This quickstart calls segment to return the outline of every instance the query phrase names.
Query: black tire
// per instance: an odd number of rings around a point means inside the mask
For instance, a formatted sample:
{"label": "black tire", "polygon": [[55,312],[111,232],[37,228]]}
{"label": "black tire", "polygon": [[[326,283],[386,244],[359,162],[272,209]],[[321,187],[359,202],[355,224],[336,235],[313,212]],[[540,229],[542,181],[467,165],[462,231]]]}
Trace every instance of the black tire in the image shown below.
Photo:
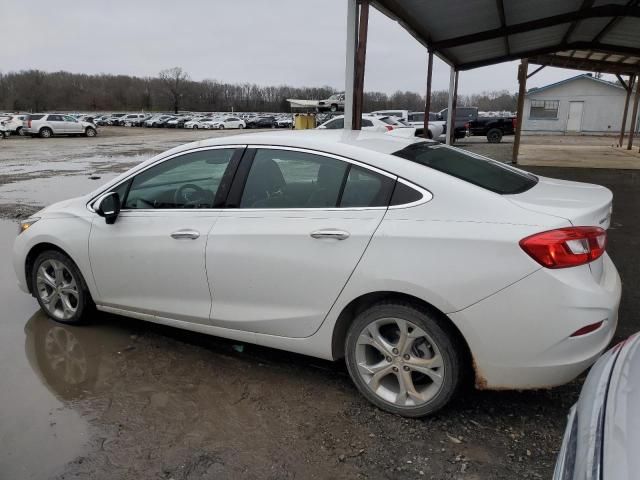
{"label": "black tire", "polygon": [[[74,262],[66,255],[56,250],[48,250],[39,254],[32,265],[30,280],[31,278],[32,291],[36,298],[42,310],[52,319],[58,322],[68,324],[77,324],[86,322],[90,316],[95,310],[95,306],[85,281],[80,271]],[[43,263],[52,260],[61,263],[69,274],[71,274],[77,288],[77,298],[75,304],[75,312],[68,318],[62,318],[53,314],[42,299],[42,295],[38,287],[37,278],[38,270]]]}
{"label": "black tire", "polygon": [[83,134],[87,137],[94,137],[97,135],[97,131],[93,128],[91,127],[87,127],[85,130],[85,134]]}
{"label": "black tire", "polygon": [[503,135],[501,130],[497,128],[493,128],[488,131],[486,136],[489,143],[500,143],[502,139]]}
{"label": "black tire", "polygon": [[52,137],[53,133],[51,129],[47,127],[43,127],[39,132],[39,136],[42,138],[48,138]]}
{"label": "black tire", "polygon": [[332,106],[331,104],[330,111],[333,112],[337,112],[338,108],[337,105],[333,104]]}
{"label": "black tire", "polygon": [[18,127],[16,130],[16,134],[19,136],[25,136],[25,133],[23,127]]}
{"label": "black tire", "polygon": [[[394,301],[375,304],[358,315],[349,328],[345,342],[345,360],[350,375],[355,385],[367,400],[385,411],[407,417],[421,417],[432,414],[445,406],[452,398],[463,383],[465,350],[453,328],[441,317],[427,310],[405,302]],[[374,392],[360,374],[356,357],[356,348],[358,348],[358,339],[367,326],[384,319],[399,319],[418,326],[430,337],[431,345],[437,349],[442,359],[442,382],[431,398],[417,406],[398,405],[381,397]],[[401,359],[387,357],[386,361],[391,361],[390,365],[395,365],[397,360],[403,364]],[[412,350],[417,340],[412,340]],[[417,373],[425,379],[426,375]],[[410,372],[410,376],[418,372]]]}

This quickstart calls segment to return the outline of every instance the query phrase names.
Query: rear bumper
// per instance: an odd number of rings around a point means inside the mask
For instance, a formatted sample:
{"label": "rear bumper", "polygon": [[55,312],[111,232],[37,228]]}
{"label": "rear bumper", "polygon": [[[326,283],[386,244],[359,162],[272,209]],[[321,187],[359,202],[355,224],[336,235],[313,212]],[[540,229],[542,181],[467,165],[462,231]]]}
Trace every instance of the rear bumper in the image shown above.
{"label": "rear bumper", "polygon": [[[557,270],[540,269],[522,280],[463,310],[449,315],[465,337],[473,354],[477,388],[485,389],[524,389],[552,387],[569,382],[591,365],[607,347],[613,336],[617,325],[621,286],[619,274],[606,253],[603,262],[603,275],[598,283],[592,275],[588,265],[574,268]],[[602,327],[585,335],[570,337],[580,328],[602,321]]]}

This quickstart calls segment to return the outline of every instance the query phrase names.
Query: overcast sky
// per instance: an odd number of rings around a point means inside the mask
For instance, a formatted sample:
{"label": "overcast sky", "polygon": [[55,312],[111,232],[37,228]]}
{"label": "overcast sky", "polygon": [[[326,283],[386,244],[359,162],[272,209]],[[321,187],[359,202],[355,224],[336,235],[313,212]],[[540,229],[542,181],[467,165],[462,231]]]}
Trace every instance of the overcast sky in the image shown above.
{"label": "overcast sky", "polygon": [[[115,73],[154,77],[161,69],[177,66],[184,68],[194,80],[211,79],[230,82],[251,82],[263,85],[328,86],[344,90],[344,77],[346,33],[346,2],[342,0],[151,0],[53,1],[31,0],[25,5],[9,0],[0,0],[5,48],[0,49],[0,71],[7,71],[36,68],[48,71],[64,70],[81,73]],[[375,10],[371,12],[365,82],[365,89],[391,93],[397,90],[425,91],[426,49],[397,24]],[[511,62],[460,73],[459,93],[467,93],[506,89],[515,93],[517,63]],[[578,74],[569,70],[546,68],[529,80],[528,87],[541,86]],[[434,90],[448,89],[449,67],[436,58],[433,83]]]}

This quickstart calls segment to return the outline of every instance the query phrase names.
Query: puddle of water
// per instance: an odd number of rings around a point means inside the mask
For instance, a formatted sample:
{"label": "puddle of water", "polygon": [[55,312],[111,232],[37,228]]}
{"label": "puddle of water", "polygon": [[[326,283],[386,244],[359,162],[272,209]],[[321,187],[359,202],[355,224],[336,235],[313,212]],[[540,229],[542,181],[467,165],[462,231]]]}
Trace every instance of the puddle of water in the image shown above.
{"label": "puddle of water", "polygon": [[[10,261],[7,257],[0,264],[0,303],[2,307],[0,315],[0,446],[0,471],[3,478],[37,479],[49,477],[82,452],[89,438],[87,424],[75,411],[63,407],[63,403],[42,382],[41,375],[34,369],[30,345],[36,337],[25,328],[25,323],[37,325],[46,319],[38,311],[37,305],[31,297],[18,291]],[[7,221],[0,221],[0,252],[9,253],[17,231],[17,224]]]}
{"label": "puddle of water", "polygon": [[22,181],[0,185],[0,201],[4,203],[12,203],[44,206],[67,199],[83,195],[92,191],[119,175],[119,173],[103,172],[97,174],[100,178],[94,181],[87,176],[69,175],[65,176],[34,178]]}
{"label": "puddle of water", "polygon": [[37,172],[56,171],[82,171],[86,173],[90,173],[97,168],[104,167],[112,167],[127,166],[140,163],[150,158],[154,152],[148,152],[142,153],[138,152],[136,153],[113,155],[96,155],[55,159],[53,158],[48,158],[44,160],[35,159],[21,160],[8,160],[2,162],[2,175],[15,175],[23,173],[32,174]]}

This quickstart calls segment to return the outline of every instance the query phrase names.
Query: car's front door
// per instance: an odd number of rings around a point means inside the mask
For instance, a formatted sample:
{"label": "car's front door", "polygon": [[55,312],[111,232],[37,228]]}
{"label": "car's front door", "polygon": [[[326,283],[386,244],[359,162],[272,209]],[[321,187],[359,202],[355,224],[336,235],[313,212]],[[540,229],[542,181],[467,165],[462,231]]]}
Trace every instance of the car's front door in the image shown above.
{"label": "car's front door", "polygon": [[163,161],[137,174],[133,178],[116,188],[123,198],[122,209],[115,223],[109,226],[100,216],[94,219],[89,241],[89,251],[93,273],[99,294],[99,303],[106,306],[193,322],[208,323],[211,304],[210,292],[205,266],[205,250],[209,234],[219,215],[230,180],[227,176],[237,165],[243,148],[226,148],[197,149]]}
{"label": "car's front door", "polygon": [[353,271],[385,213],[396,177],[330,155],[279,147],[260,147],[247,150],[232,186],[228,201],[228,208],[221,213],[209,239],[206,258],[208,276],[213,298],[211,323],[222,327],[289,337],[305,337],[317,330]]}
{"label": "car's front door", "polygon": [[81,123],[76,119],[70,116],[66,115],[62,118],[64,118],[64,125],[65,133],[73,134],[77,134],[84,133],[83,127]]}

